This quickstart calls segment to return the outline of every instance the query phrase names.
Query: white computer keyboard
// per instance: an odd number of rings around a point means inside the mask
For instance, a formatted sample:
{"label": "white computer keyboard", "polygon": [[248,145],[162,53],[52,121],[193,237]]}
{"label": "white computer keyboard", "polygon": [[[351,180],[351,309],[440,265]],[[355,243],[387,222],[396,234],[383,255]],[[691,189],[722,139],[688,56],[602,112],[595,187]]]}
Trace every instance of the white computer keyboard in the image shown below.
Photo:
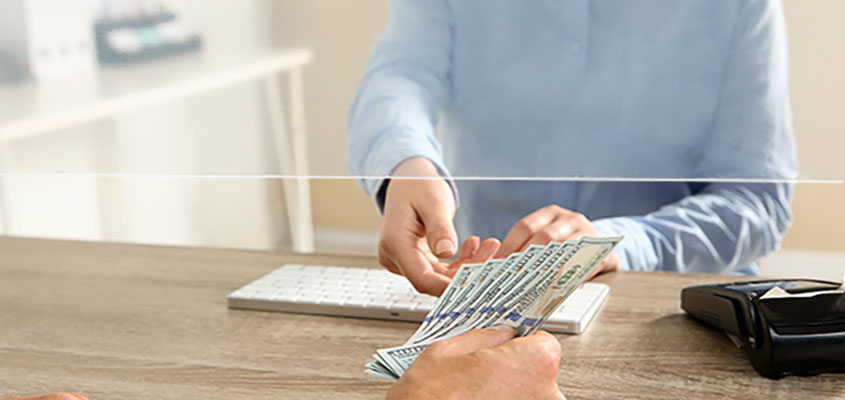
{"label": "white computer keyboard", "polygon": [[[436,301],[435,297],[417,293],[404,277],[392,274],[385,270],[331,266],[317,266],[288,264],[231,293],[227,298],[229,308],[314,314],[421,322]],[[568,297],[562,305],[544,324],[543,329],[553,332],[578,334],[583,332],[609,293],[609,286],[601,283],[585,283]]]}

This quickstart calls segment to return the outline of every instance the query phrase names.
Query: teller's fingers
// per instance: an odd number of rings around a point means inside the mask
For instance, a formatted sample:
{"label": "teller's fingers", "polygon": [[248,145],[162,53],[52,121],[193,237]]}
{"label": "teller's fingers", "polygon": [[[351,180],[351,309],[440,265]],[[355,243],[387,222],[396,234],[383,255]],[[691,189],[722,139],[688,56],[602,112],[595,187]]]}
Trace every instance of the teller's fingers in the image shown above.
{"label": "teller's fingers", "polygon": [[508,233],[494,257],[497,258],[503,258],[512,253],[521,249],[526,242],[536,233],[556,219],[558,212],[563,209],[555,206],[553,207],[546,207],[532,213],[515,223]]}
{"label": "teller's fingers", "polygon": [[405,276],[418,292],[432,295],[439,296],[448,285],[450,280],[447,276],[437,272],[432,266],[424,255],[417,248],[410,248],[397,252],[394,259],[400,270],[401,274]]}
{"label": "teller's fingers", "polygon": [[519,251],[523,251],[531,245],[546,245],[552,241],[562,241],[571,239],[573,234],[578,231],[580,227],[576,225],[576,221],[569,219],[557,219],[539,231],[533,234],[519,250]]}
{"label": "teller's fingers", "polygon": [[388,254],[380,249],[378,255],[378,263],[384,268],[390,272],[395,274],[402,275],[397,265],[393,261]]}
{"label": "teller's fingers", "polygon": [[466,260],[471,258],[478,250],[480,246],[481,241],[478,236],[471,236],[465,240],[463,244],[459,255],[458,260]]}
{"label": "teller's fingers", "polygon": [[479,248],[470,260],[473,263],[481,263],[485,262],[493,257],[501,245],[501,243],[498,239],[494,238],[487,238],[481,243]]}
{"label": "teller's fingers", "polygon": [[473,257],[480,247],[480,238],[477,236],[471,236],[464,241],[459,256],[446,265],[444,267],[444,273],[451,276],[462,264],[471,263],[470,259]]}

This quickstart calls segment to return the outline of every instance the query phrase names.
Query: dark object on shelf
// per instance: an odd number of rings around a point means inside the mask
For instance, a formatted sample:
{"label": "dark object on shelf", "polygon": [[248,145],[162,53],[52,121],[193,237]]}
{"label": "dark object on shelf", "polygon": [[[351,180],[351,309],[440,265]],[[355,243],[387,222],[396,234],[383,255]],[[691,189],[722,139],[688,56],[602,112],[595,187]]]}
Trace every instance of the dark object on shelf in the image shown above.
{"label": "dark object on shelf", "polygon": [[202,48],[202,38],[198,35],[187,32],[174,13],[164,12],[159,14],[142,16],[128,19],[112,20],[103,19],[95,22],[95,33],[99,63],[106,64],[134,63],[153,60],[197,51]]}
{"label": "dark object on shelf", "polygon": [[26,78],[26,74],[20,62],[13,56],[11,54],[0,51],[0,84],[15,83],[21,82]]}
{"label": "dark object on shelf", "polygon": [[[816,280],[797,279],[743,282],[689,287],[683,289],[681,296],[681,306],[690,315],[737,338],[746,349],[752,365],[764,377],[776,379],[789,375],[813,375],[823,373],[845,373],[845,296],[840,283]],[[770,290],[777,295],[765,295]]]}

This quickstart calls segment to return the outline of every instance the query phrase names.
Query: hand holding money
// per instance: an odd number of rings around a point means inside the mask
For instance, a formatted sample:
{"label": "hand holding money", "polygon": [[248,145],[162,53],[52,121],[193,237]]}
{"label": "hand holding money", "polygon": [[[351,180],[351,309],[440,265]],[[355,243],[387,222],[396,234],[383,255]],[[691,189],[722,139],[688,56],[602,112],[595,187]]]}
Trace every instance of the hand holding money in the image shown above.
{"label": "hand holding money", "polygon": [[560,345],[554,337],[542,331],[530,336],[512,340],[514,332],[510,327],[500,325],[491,329],[473,330],[451,339],[440,341],[429,346],[390,391],[386,399],[482,399],[487,400],[524,398],[537,399],[564,399],[556,381],[561,354]]}
{"label": "hand holding money", "polygon": [[396,380],[401,378],[428,346],[450,339],[474,329],[488,329],[502,324],[513,328],[515,336],[522,337],[529,336],[536,332],[572,292],[597,270],[601,261],[607,257],[623,238],[619,237],[601,238],[583,237],[576,241],[552,242],[545,246],[531,245],[523,252],[513,253],[505,259],[492,259],[481,264],[465,265],[460,267],[443,293],[416,331],[404,345],[377,350],[373,356],[374,360],[366,365],[366,372],[378,377]]}

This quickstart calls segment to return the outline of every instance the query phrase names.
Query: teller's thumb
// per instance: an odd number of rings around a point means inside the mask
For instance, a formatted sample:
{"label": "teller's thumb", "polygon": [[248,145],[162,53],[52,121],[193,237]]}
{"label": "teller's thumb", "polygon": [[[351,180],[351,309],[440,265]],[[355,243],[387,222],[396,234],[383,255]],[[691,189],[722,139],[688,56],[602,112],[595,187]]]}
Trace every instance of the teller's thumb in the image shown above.
{"label": "teller's thumb", "polygon": [[451,219],[446,213],[440,210],[433,210],[421,213],[421,218],[426,231],[426,237],[429,247],[434,255],[440,258],[449,258],[453,257],[457,254],[458,246],[457,235]]}

